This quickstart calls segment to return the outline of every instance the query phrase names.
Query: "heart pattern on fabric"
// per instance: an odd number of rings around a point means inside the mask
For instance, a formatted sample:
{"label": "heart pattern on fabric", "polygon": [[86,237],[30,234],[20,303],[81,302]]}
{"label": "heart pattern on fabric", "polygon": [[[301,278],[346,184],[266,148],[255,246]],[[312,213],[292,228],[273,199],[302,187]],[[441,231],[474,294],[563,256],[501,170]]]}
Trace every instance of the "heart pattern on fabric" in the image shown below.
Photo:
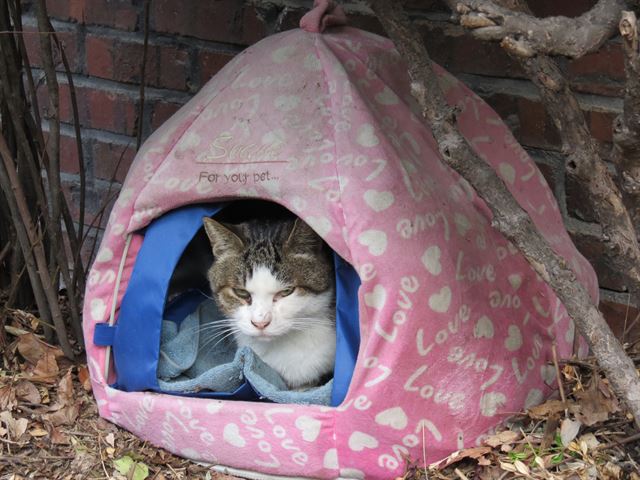
{"label": "heart pattern on fabric", "polygon": [[375,132],[373,125],[369,124],[363,124],[360,128],[358,132],[356,140],[358,144],[364,147],[374,147],[378,145],[380,141]]}
{"label": "heart pattern on fabric", "polygon": [[353,451],[360,452],[366,449],[373,449],[378,447],[379,443],[377,439],[370,435],[359,431],[356,431],[351,434],[349,438],[348,443],[349,448]]}
{"label": "heart pattern on fabric", "polygon": [[308,416],[299,416],[295,422],[295,426],[301,431],[303,440],[307,442],[314,442],[319,436],[322,424],[319,420]]}
{"label": "heart pattern on fabric", "polygon": [[451,303],[452,297],[452,293],[450,287],[445,286],[438,292],[431,295],[428,302],[429,306],[434,312],[443,313],[447,312]]}
{"label": "heart pattern on fabric", "polygon": [[368,248],[369,253],[374,256],[379,256],[383,254],[386,250],[387,246],[387,236],[385,232],[380,230],[368,230],[361,233],[358,237],[358,242],[362,245]]}
{"label": "heart pattern on fabric", "polygon": [[398,406],[383,411],[377,414],[375,418],[375,422],[380,425],[384,426],[388,426],[396,430],[403,430],[408,424],[408,418],[406,414],[402,408]]}
{"label": "heart pattern on fabric", "polygon": [[518,290],[522,283],[522,276],[519,274],[510,274],[508,277],[508,281],[511,286],[514,290]]}
{"label": "heart pattern on fabric", "polygon": [[493,323],[490,318],[483,314],[478,320],[474,328],[474,337],[479,339],[484,338],[491,339],[494,335],[494,327]]}
{"label": "heart pattern on fabric", "polygon": [[505,395],[500,392],[490,392],[483,395],[480,400],[480,411],[483,416],[490,417],[495,416],[500,408],[505,404],[507,400]]}
{"label": "heart pattern on fabric", "polygon": [[464,215],[457,213],[454,217],[454,221],[456,228],[457,232],[461,237],[465,237],[465,236],[472,226],[468,218]]}
{"label": "heart pattern on fabric", "polygon": [[337,449],[333,448],[327,451],[324,456],[323,461],[323,467],[329,469],[339,469]]}
{"label": "heart pattern on fabric", "polygon": [[399,98],[389,87],[385,86],[383,90],[375,95],[375,100],[382,105],[395,105],[399,103]]}
{"label": "heart pattern on fabric", "polygon": [[391,206],[394,202],[394,196],[391,192],[385,191],[380,192],[375,190],[367,190],[364,194],[364,199],[366,203],[372,210],[376,212],[380,212],[385,210]]}
{"label": "heart pattern on fabric", "polygon": [[227,443],[235,447],[240,448],[246,446],[246,440],[241,436],[238,425],[234,423],[229,423],[224,427],[223,434],[223,440]]}
{"label": "heart pattern on fabric", "polygon": [[90,305],[91,318],[95,321],[105,321],[106,307],[107,309],[105,302],[100,298],[95,298],[91,300]]}
{"label": "heart pattern on fabric", "polygon": [[520,328],[516,325],[510,325],[508,328],[508,336],[504,343],[507,350],[511,352],[518,350],[522,346],[523,342],[522,334]]}
{"label": "heart pattern on fabric", "polygon": [[435,276],[439,275],[442,271],[442,267],[440,261],[441,253],[440,248],[436,245],[429,247],[424,253],[421,258],[421,260],[428,272]]}
{"label": "heart pattern on fabric", "polygon": [[96,262],[99,263],[105,263],[111,261],[113,258],[113,254],[112,250],[107,247],[102,247],[104,248],[101,248],[96,257]]}
{"label": "heart pattern on fabric", "polygon": [[378,310],[381,310],[384,306],[386,302],[386,289],[381,285],[379,284],[374,287],[372,291],[364,295],[365,304],[368,306]]}
{"label": "heart pattern on fabric", "polygon": [[499,167],[499,172],[501,176],[509,185],[513,185],[515,182],[516,173],[514,168],[512,165],[505,163],[501,163]]}
{"label": "heart pattern on fabric", "polygon": [[320,217],[310,216],[305,218],[305,222],[322,237],[327,235],[331,231],[333,227],[331,221],[325,217]]}

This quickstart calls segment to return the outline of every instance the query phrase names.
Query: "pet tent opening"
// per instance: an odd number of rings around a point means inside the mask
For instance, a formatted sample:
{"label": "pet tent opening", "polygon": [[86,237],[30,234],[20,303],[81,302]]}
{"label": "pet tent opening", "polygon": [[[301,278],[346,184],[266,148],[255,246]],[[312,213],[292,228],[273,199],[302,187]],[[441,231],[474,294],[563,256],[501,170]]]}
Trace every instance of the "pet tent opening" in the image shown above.
{"label": "pet tent opening", "polygon": [[[360,280],[354,269],[334,252],[336,328],[336,353],[333,377],[321,386],[301,391],[290,391],[276,372],[248,348],[237,349],[232,339],[222,342],[210,342],[206,333],[214,329],[221,316],[209,294],[205,272],[214,259],[210,247],[201,248],[204,235],[202,217],[222,217],[226,220],[253,217],[282,215],[285,210],[267,202],[244,202],[195,204],[168,212],[154,221],[141,233],[144,237],[121,307],[118,325],[101,324],[96,330],[94,339],[97,345],[112,345],[116,377],[113,387],[126,391],[151,391],[224,399],[276,401],[282,403],[313,403],[337,405],[344,399],[354,370],[359,344],[358,301],[357,296]],[[181,271],[176,270],[181,261],[183,266]]]}

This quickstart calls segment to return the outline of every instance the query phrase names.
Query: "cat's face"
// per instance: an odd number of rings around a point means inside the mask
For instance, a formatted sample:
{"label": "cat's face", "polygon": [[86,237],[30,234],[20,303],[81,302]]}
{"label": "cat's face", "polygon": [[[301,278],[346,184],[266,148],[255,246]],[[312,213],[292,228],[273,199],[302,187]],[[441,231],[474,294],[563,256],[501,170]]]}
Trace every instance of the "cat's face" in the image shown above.
{"label": "cat's face", "polygon": [[209,282],[219,308],[231,319],[236,332],[261,340],[267,341],[296,330],[303,330],[315,321],[325,321],[334,304],[334,276],[331,258],[324,247],[322,241],[302,220],[265,222],[254,221],[232,226],[226,226],[206,217],[203,222],[214,252],[214,261],[208,273]]}

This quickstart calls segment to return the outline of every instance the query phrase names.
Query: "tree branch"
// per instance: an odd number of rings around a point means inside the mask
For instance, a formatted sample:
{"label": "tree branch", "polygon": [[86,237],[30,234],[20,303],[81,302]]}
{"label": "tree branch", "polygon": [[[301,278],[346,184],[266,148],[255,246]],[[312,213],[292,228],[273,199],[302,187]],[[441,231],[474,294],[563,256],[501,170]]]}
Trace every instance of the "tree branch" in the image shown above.
{"label": "tree branch", "polygon": [[517,43],[521,48],[517,53],[522,56],[532,56],[538,53],[554,55],[561,55],[577,58],[597,49],[614,33],[622,11],[626,6],[625,0],[600,0],[591,10],[576,18],[556,17],[539,18],[501,6],[490,0],[445,0],[449,7],[460,15],[460,24],[470,29],[475,37],[484,40],[502,41],[507,40]]}
{"label": "tree branch", "polygon": [[640,60],[637,18],[633,12],[624,11],[619,25],[624,52],[626,79],[623,112],[614,122],[614,141],[613,158],[619,170],[619,184],[623,194],[623,199],[636,229],[636,235],[640,237]]}
{"label": "tree branch", "polygon": [[432,68],[430,59],[418,33],[411,27],[402,7],[385,0],[372,0],[371,5],[378,18],[408,66],[412,91],[437,142],[442,159],[471,184],[493,213],[492,225],[516,245],[535,271],[553,288],[580,332],[586,339],[618,395],[626,401],[627,405],[636,418],[636,424],[640,426],[640,382],[633,363],[626,355],[583,286],[577,281],[574,273],[567,265],[564,259],[555,253],[533,224],[527,213],[522,209],[493,169],[477,155],[455,126],[455,118],[452,108],[447,105]]}

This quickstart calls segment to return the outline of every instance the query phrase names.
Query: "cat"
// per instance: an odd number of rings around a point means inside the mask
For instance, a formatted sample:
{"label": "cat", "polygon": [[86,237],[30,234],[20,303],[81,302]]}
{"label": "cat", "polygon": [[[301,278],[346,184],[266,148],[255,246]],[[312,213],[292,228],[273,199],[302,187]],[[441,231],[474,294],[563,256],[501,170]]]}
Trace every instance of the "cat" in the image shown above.
{"label": "cat", "polygon": [[248,346],[268,365],[280,375],[290,389],[302,389],[317,385],[333,372],[336,346],[335,317],[335,281],[332,256],[326,244],[302,219],[252,220],[234,225],[226,225],[205,216],[203,223],[213,251],[214,260],[207,274],[212,293],[220,311],[228,317],[224,320],[235,338],[238,347]]}

